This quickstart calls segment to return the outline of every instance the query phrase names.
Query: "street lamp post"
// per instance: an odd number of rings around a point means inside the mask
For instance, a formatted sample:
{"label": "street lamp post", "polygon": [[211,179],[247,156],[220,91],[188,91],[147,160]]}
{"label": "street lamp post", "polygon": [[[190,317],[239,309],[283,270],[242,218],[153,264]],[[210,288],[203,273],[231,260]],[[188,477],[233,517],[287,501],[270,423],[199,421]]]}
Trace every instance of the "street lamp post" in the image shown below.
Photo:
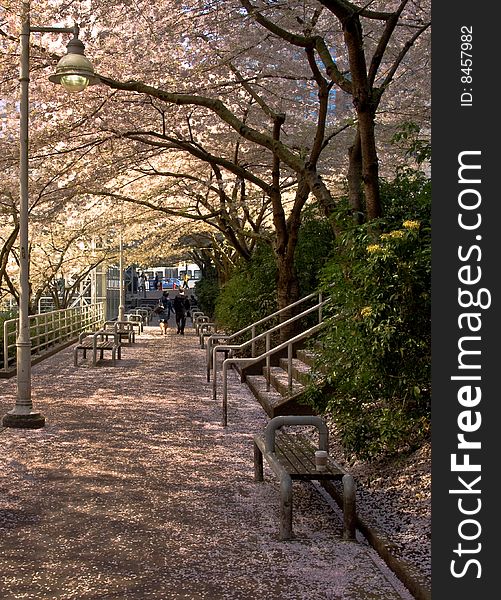
{"label": "street lamp post", "polygon": [[125,320],[125,300],[124,277],[123,248],[123,235],[121,229],[119,236],[119,301],[118,316],[118,320],[121,321]]}
{"label": "street lamp post", "polygon": [[29,254],[28,250],[29,236],[28,230],[29,198],[28,182],[29,168],[28,162],[29,128],[29,62],[30,58],[29,37],[32,32],[49,33],[73,33],[73,38],[68,45],[66,54],[58,63],[55,74],[48,78],[53,82],[62,84],[68,92],[81,91],[89,85],[98,83],[99,79],[95,75],[91,64],[83,54],[84,45],[78,38],[79,29],[77,25],[71,28],[61,27],[30,27],[30,2],[23,2],[22,27],[20,37],[20,164],[19,253],[19,277],[20,281],[18,331],[16,342],[17,378],[17,395],[15,407],[2,418],[3,427],[28,428],[33,429],[45,426],[45,418],[40,412],[34,411],[31,396],[31,340],[29,322]]}

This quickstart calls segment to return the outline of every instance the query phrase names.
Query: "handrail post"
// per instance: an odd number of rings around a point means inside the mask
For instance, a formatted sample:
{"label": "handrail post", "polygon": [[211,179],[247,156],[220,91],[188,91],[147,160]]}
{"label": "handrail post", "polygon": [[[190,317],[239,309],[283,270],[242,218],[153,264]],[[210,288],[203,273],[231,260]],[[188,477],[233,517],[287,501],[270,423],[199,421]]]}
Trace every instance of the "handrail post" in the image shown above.
{"label": "handrail post", "polygon": [[49,339],[49,331],[48,320],[46,316],[45,315],[44,322],[44,330],[45,348],[47,348],[51,345],[51,341]]}
{"label": "handrail post", "polygon": [[223,414],[222,423],[223,427],[227,427],[227,362],[228,358],[223,361],[222,374],[222,396],[223,394],[222,403],[222,408]]}
{"label": "handrail post", "polygon": [[[270,371],[271,367],[271,359],[270,355],[267,355],[266,360],[266,392],[270,391],[271,379],[271,375]],[[271,335],[268,333],[266,336],[266,353],[267,351],[268,353],[271,348]]]}
{"label": "handrail post", "polygon": [[[296,336],[290,340],[282,343],[257,357],[251,358],[234,358],[223,360],[223,366],[225,370],[223,377],[223,385],[227,386],[226,375],[226,370],[230,363],[234,366],[237,364],[242,364],[246,366],[254,364],[258,361],[265,359],[267,365],[270,365],[271,355],[283,350],[287,349],[289,345],[293,346],[296,342],[299,342],[319,330],[325,325],[321,324],[316,324],[308,330]],[[214,346],[214,362],[216,365],[216,352],[219,350],[223,350],[226,352],[234,346]],[[227,405],[227,389],[225,393],[224,404]],[[261,334],[261,337],[267,337],[268,334],[265,335]],[[320,449],[328,449],[321,446]],[[268,366],[268,373],[270,372],[270,368]]]}
{"label": "handrail post", "polygon": [[6,320],[4,323],[4,370],[7,371],[8,369],[8,348],[9,344],[8,343],[8,324]]}
{"label": "handrail post", "polygon": [[289,395],[292,391],[292,345],[291,342],[288,346],[288,359],[287,357],[288,365],[288,387]]}
{"label": "handrail post", "polygon": [[253,324],[251,330],[251,341],[252,339],[251,346],[251,356],[254,357],[255,357],[256,347],[255,336],[256,338],[256,328],[255,324]]}
{"label": "handrail post", "polygon": [[207,382],[210,382],[210,377],[212,353],[212,336],[209,336],[208,341],[207,339],[206,354],[206,372]]}
{"label": "handrail post", "polygon": [[214,401],[216,401],[217,397],[217,355],[218,347],[214,345],[213,354],[213,387],[213,391],[212,396]]}
{"label": "handrail post", "polygon": [[319,306],[319,323],[321,323],[323,319],[322,309],[323,307],[323,303],[322,305],[323,300],[323,296],[322,292],[319,292],[318,302]]}

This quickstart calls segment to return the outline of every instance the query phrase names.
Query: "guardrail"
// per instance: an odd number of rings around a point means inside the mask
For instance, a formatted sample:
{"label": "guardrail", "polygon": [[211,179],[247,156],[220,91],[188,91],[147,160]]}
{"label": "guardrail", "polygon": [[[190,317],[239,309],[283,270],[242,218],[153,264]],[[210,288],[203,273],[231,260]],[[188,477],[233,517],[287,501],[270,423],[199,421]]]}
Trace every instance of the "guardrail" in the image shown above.
{"label": "guardrail", "polygon": [[[292,368],[293,346],[297,343],[309,338],[322,329],[325,325],[325,320],[273,348],[268,348],[266,352],[257,357],[243,358],[230,357],[223,360],[222,367],[222,424],[225,428],[227,425],[228,403],[227,399],[228,395],[228,388],[227,379],[230,366],[239,364],[245,367],[264,359],[266,360],[267,382],[267,389],[269,392],[270,386],[269,374],[270,372],[270,360],[272,355],[285,349],[287,349],[289,392],[292,388]],[[213,399],[216,400],[216,380],[216,357],[214,357]],[[214,349],[214,354],[216,353],[217,345]]]}
{"label": "guardrail", "polygon": [[[271,356],[287,348],[288,370],[288,383],[289,393],[292,389],[292,350],[295,343],[302,341],[318,332],[325,324],[323,317],[323,308],[330,299],[323,300],[321,294],[318,294],[318,303],[306,309],[283,322],[255,336],[255,323],[244,330],[252,332],[252,337],[240,344],[214,343],[224,338],[226,342],[232,336],[214,335],[209,337],[213,344],[207,346],[207,353],[212,352],[212,360],[207,356],[207,367],[208,381],[211,366],[213,373],[212,381],[213,393],[213,400],[217,401],[217,353],[222,351],[225,355],[222,365],[223,426],[227,426],[227,375],[229,366],[239,364],[246,367],[260,361],[265,360],[267,376],[266,380],[268,392],[270,388],[270,375]],[[318,313],[318,323],[302,332],[272,348],[272,335],[278,332],[283,328],[301,320],[313,313]],[[238,358],[228,355],[244,349],[252,347],[251,356]],[[261,340],[265,340],[265,351],[257,356],[255,352],[256,342]],[[316,294],[311,294],[294,305],[301,304],[306,299],[316,298]],[[270,318],[265,318],[262,322]]]}
{"label": "guardrail", "polygon": [[[93,304],[63,309],[29,316],[29,322],[32,359],[42,357],[57,348],[77,338],[81,331],[99,329],[105,321],[105,310],[104,301]],[[16,341],[18,333],[18,318],[4,321],[3,334],[3,354],[1,362],[1,370],[5,372],[12,371],[16,365]]]}
{"label": "guardrail", "polygon": [[[239,338],[246,333],[250,333],[251,358],[256,356],[256,341],[262,337],[256,334],[257,329],[269,321],[278,317],[284,313],[296,308],[312,299],[316,299],[317,303],[315,309],[318,309],[318,321],[322,322],[323,318],[322,311],[324,304],[322,292],[318,293],[314,292],[289,305],[234,333],[228,334],[216,333],[208,337],[206,345],[206,370],[207,382],[210,382],[211,372],[213,365],[213,347],[219,344],[223,343],[227,344],[232,341]],[[290,320],[290,319],[278,325],[278,329],[291,322],[297,320],[297,316]],[[246,342],[245,346],[249,346]]]}
{"label": "guardrail", "polygon": [[[321,308],[327,303],[326,299],[287,320],[238,345],[221,344],[213,345],[212,349],[213,355],[212,363],[213,371],[213,399],[215,402],[217,395],[217,352],[223,352],[226,356],[231,352],[241,351],[249,346],[254,346],[255,342],[261,340],[265,340],[265,352],[258,356],[253,352],[250,358],[249,357],[241,358],[241,362],[247,361],[246,365],[250,365],[264,357],[266,358],[266,366],[269,372],[270,356],[280,349],[287,347],[288,340],[274,348],[271,347],[272,339],[272,334],[278,332],[283,328],[303,319],[307,316],[318,311],[319,315],[319,325],[323,324]],[[223,394],[225,394],[226,384],[226,378],[223,374]],[[301,333],[291,339],[293,340],[302,339]],[[314,328],[310,328],[306,332],[313,332]],[[269,392],[269,381],[267,378],[267,389]],[[291,387],[291,381],[288,386]]]}

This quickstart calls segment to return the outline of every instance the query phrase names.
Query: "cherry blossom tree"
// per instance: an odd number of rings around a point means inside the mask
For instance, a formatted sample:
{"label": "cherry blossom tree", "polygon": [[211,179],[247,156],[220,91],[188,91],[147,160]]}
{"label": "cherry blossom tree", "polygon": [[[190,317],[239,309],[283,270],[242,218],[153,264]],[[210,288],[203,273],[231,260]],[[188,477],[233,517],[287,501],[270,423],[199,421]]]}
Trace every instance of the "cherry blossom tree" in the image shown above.
{"label": "cherry blossom tree", "polygon": [[[426,5],[422,2],[391,4],[382,2],[368,6],[345,2],[277,2],[170,0],[125,2],[98,0],[77,3],[55,0],[49,4],[32,0],[32,19],[46,24],[80,22],[83,41],[104,85],[92,87],[79,97],[60,96],[45,80],[47,72],[64,50],[64,40],[42,35],[33,36],[33,57],[31,154],[32,218],[56,220],[70,201],[92,196],[103,203],[103,212],[117,206],[144,220],[138,236],[133,219],[127,221],[137,256],[163,256],[174,250],[176,230],[184,235],[183,222],[199,232],[221,245],[218,253],[248,258],[257,239],[268,239],[274,248],[280,278],[277,284],[280,307],[296,299],[299,293],[293,259],[304,206],[313,199],[331,219],[344,183],[347,179],[354,209],[361,210],[360,188],[363,181],[368,219],[380,214],[377,181],[380,159],[376,151],[377,128],[390,124],[383,93],[391,85],[391,97],[408,106],[423,106],[419,84],[406,94],[404,90],[412,74],[426,75],[426,53],[411,54],[428,28]],[[15,9],[0,26],[9,59],[2,67],[2,93],[13,94],[16,34]],[[156,235],[160,231],[173,233],[169,237]],[[109,222],[97,220],[107,229]]]}
{"label": "cherry blossom tree", "polygon": [[[268,9],[273,2],[252,2],[248,0],[241,0],[242,4],[258,23],[275,35],[304,50],[312,58],[322,62],[327,78],[346,93],[352,96],[357,118],[357,128],[354,142],[350,149],[350,163],[348,178],[351,202],[354,209],[360,213],[362,209],[361,182],[364,190],[367,218],[372,219],[382,215],[379,193],[379,175],[375,128],[376,113],[383,94],[389,87],[400,66],[415,43],[430,27],[428,2],[423,7],[408,0],[402,0],[394,9],[378,8],[374,2],[359,4],[345,0],[319,0],[336,17],[343,35],[344,50],[338,62],[329,47],[327,38],[315,32],[298,15],[297,20],[304,30],[301,34],[278,25],[277,20],[267,18],[259,8]],[[395,34],[397,27],[405,28],[406,38]],[[370,25],[364,30],[363,20]],[[410,10],[406,15],[405,10],[410,4]]]}

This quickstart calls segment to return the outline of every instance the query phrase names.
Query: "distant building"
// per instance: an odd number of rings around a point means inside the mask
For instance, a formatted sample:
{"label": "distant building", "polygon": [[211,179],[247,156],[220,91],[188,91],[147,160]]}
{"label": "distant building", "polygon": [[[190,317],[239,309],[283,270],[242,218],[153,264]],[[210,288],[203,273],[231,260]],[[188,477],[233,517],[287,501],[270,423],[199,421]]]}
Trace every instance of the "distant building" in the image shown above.
{"label": "distant building", "polygon": [[[158,276],[158,281],[162,282],[162,289],[175,289],[182,284],[184,276],[187,272],[190,279],[188,283],[189,288],[193,288],[197,281],[201,279],[201,270],[198,265],[191,263],[180,263],[176,266],[161,266],[149,267],[142,269],[142,272],[146,275],[148,283],[147,290],[154,290],[154,285],[155,277]],[[136,269],[139,273],[141,269]]]}

